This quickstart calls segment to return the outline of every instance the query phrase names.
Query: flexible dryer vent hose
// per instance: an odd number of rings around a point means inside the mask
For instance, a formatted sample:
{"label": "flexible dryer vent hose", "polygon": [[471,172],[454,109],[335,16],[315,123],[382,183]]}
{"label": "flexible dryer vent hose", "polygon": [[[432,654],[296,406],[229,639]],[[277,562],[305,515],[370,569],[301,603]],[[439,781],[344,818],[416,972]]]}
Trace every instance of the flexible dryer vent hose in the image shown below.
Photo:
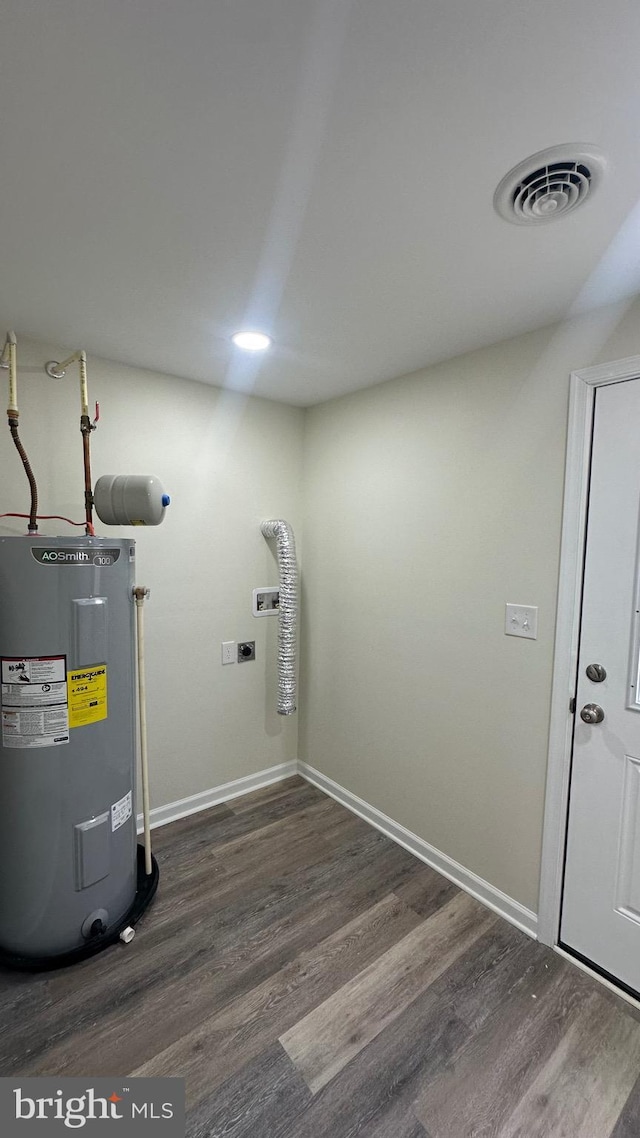
{"label": "flexible dryer vent hose", "polygon": [[281,715],[288,715],[296,712],[296,649],[298,606],[298,580],[295,541],[291,526],[281,518],[263,522],[261,528],[264,537],[268,539],[275,538],[277,545],[277,555],[279,570],[279,621],[278,644],[278,689],[277,712]]}

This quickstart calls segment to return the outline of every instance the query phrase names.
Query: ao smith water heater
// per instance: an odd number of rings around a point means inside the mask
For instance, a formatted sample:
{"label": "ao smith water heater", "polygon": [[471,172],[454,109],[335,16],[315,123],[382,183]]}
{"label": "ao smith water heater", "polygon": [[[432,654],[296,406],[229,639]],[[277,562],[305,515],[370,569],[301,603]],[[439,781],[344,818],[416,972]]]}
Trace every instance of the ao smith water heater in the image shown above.
{"label": "ao smith water heater", "polygon": [[[159,524],[169,501],[155,477],[105,476],[92,491],[89,437],[96,424],[89,419],[85,353],[78,352],[62,365],[46,365],[59,378],[74,360],[80,365],[84,478],[85,534],[81,537],[46,537],[38,534],[37,484],[18,434],[16,341],[10,332],[0,362],[9,368],[9,427],[29,480],[32,507],[28,516],[28,534],[0,538],[0,665],[1,677],[0,806],[0,964],[29,969],[50,968],[72,963],[120,939],[131,940],[135,923],[155,895],[159,872],[149,844],[145,701],[140,706],[146,846],[137,846],[135,804],[136,734],[136,679],[143,695],[142,605],[148,590],[135,587],[135,545],[131,539],[96,537],[93,525],[93,507],[105,524]],[[140,634],[136,668],[136,623]]]}

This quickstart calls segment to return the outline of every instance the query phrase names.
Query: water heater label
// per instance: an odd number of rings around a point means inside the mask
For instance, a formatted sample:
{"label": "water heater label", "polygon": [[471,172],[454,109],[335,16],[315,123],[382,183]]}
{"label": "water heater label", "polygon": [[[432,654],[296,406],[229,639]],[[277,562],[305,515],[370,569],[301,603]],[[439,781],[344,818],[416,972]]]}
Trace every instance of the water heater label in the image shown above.
{"label": "water heater label", "polygon": [[53,657],[5,657],[0,659],[0,668],[2,707],[2,745],[7,748],[31,748],[62,745],[69,742],[69,730],[66,672],[66,657],[62,655]]}
{"label": "water heater label", "polygon": [[88,666],[68,672],[69,726],[72,728],[89,725],[106,719],[108,711],[107,704],[107,666],[103,663]]}
{"label": "water heater label", "polygon": [[62,547],[58,548],[32,547],[31,553],[35,560],[43,565],[70,566],[91,566],[104,567],[115,563],[120,557],[120,548],[101,548],[97,549],[82,547]]}
{"label": "water heater label", "polygon": [[112,832],[121,827],[132,816],[132,793],[130,790],[124,797],[111,806],[111,824]]}

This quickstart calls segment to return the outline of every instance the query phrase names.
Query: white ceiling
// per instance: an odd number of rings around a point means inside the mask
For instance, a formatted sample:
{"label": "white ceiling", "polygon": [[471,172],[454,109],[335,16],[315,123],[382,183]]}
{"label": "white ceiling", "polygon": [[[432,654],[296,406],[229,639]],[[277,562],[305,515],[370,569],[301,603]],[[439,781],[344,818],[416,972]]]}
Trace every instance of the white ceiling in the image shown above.
{"label": "white ceiling", "polygon": [[[640,5],[637,0],[293,0],[3,0],[0,32],[0,314],[18,333],[142,366],[301,404],[314,403],[552,321],[571,310],[604,304],[640,290]],[[492,210],[492,194],[503,173],[529,153],[561,142],[595,143],[611,163],[602,188],[577,214],[532,230],[506,224]],[[229,346],[231,332],[246,326],[268,330],[276,342],[266,357],[248,356]]]}

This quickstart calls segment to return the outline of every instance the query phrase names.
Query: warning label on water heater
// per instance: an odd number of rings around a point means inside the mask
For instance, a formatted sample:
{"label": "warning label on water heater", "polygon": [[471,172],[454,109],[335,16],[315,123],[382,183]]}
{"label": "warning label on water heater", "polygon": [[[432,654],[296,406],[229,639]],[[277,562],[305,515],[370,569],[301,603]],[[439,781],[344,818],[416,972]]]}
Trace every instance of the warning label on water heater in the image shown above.
{"label": "warning label on water heater", "polygon": [[129,791],[124,797],[111,806],[111,825],[112,831],[115,831],[127,822],[132,814],[132,791]]}
{"label": "warning label on water heater", "polygon": [[69,724],[66,673],[66,657],[62,655],[51,657],[4,657],[0,659],[0,667],[2,715],[2,745],[7,748],[32,748],[61,745],[69,742]]}
{"label": "warning label on water heater", "polygon": [[68,672],[69,726],[73,728],[98,722],[107,718],[107,666],[103,663],[88,666]]}

